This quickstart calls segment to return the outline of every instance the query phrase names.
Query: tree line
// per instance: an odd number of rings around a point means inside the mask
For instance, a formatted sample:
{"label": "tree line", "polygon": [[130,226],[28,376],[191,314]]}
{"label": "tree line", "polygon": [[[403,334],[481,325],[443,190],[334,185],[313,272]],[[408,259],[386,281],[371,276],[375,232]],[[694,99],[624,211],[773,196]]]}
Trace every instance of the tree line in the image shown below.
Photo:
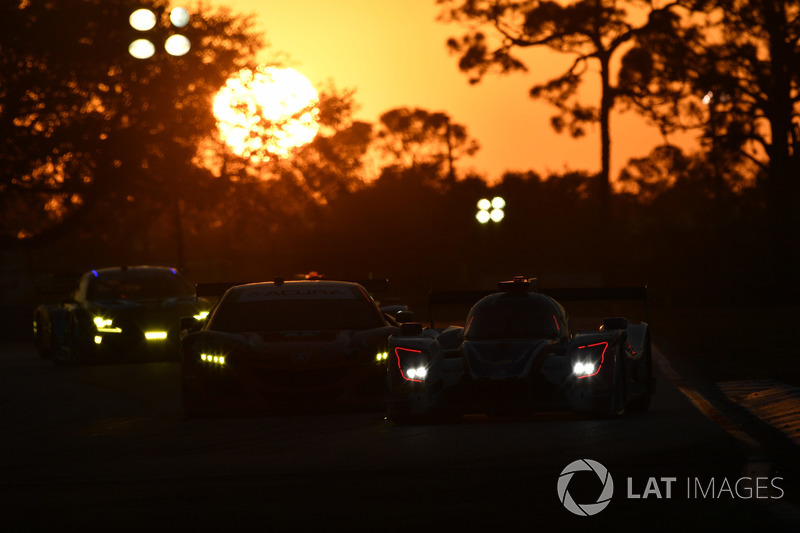
{"label": "tree line", "polygon": [[[464,31],[446,42],[473,83],[492,73],[526,75],[526,49],[547,47],[564,54],[566,71],[550,81],[532,78],[531,96],[551,103],[557,111],[551,122],[555,131],[581,137],[592,122],[600,125],[602,172],[543,176],[536,172],[508,173],[495,183],[459,172],[459,162],[480,149],[465,125],[441,112],[403,107],[386,111],[375,124],[354,120],[355,92],[330,85],[320,90],[320,134],[290,158],[256,163],[230,154],[216,135],[210,100],[230,74],[249,66],[265,44],[252,19],[222,8],[194,13],[187,34],[194,46],[191,54],[142,62],[126,54],[133,35],[126,17],[142,3],[125,0],[82,0],[68,3],[6,2],[0,8],[0,242],[5,250],[22,250],[47,268],[74,269],[102,264],[161,262],[182,266],[198,278],[261,277],[320,269],[332,276],[387,275],[409,283],[468,284],[521,271],[606,283],[645,278],[703,286],[736,287],[789,278],[798,268],[798,179],[800,171],[798,106],[800,3],[764,0],[655,2],[595,0],[549,2],[439,0],[443,21]],[[619,176],[610,176],[612,110],[640,112],[665,135],[694,128],[703,142],[690,154],[666,143],[645,157],[629,161]],[[496,194],[507,198],[507,214],[501,223],[481,225],[474,219],[477,199]],[[581,91],[599,69],[600,102],[584,102]],[[162,18],[168,11],[167,1],[144,2]]]}

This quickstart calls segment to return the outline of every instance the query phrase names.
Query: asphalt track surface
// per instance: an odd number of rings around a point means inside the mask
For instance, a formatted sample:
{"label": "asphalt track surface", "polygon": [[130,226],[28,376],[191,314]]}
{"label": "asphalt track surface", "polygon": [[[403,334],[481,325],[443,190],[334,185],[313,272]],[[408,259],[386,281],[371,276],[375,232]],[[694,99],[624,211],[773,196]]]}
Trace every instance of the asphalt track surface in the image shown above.
{"label": "asphalt track surface", "polygon": [[[617,531],[800,531],[800,452],[788,439],[704,390],[709,388],[656,366],[659,388],[649,412],[615,419],[585,420],[566,413],[546,413],[524,418],[466,417],[457,423],[397,427],[377,412],[185,419],[179,407],[179,363],[165,362],[67,367],[39,359],[30,344],[0,344],[0,517],[2,531],[42,531],[48,529],[125,531],[146,528],[190,530],[335,531],[454,531],[511,530],[574,531],[599,528]],[[570,463],[588,458],[606,467],[614,484],[613,496],[604,509],[594,516],[576,516],[562,505],[557,487],[560,474]],[[567,485],[569,496],[580,505],[595,503],[604,486],[595,473],[578,471]],[[691,400],[685,391],[690,389],[708,401],[704,409]]]}

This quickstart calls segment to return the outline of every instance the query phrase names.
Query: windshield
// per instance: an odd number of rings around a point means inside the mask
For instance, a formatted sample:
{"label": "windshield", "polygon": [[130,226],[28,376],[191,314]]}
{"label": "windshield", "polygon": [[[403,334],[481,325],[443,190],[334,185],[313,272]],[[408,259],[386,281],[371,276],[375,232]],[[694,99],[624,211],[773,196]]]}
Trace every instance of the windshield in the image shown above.
{"label": "windshield", "polygon": [[120,299],[137,300],[162,299],[180,297],[191,297],[195,294],[193,286],[175,270],[136,269],[104,272],[100,271],[97,276],[91,279],[88,287],[87,298],[91,300],[115,300]]}
{"label": "windshield", "polygon": [[233,333],[248,332],[305,331],[338,330],[358,330],[378,328],[386,325],[377,307],[363,294],[352,286],[344,286],[331,290],[316,289],[310,290],[290,288],[281,294],[269,293],[267,289],[244,291],[227,295],[220,304],[209,325],[209,329]]}
{"label": "windshield", "polygon": [[470,340],[518,339],[535,339],[558,338],[562,326],[559,322],[560,310],[552,300],[539,294],[524,294],[520,295],[492,295],[477,303],[468,315],[465,337]]}

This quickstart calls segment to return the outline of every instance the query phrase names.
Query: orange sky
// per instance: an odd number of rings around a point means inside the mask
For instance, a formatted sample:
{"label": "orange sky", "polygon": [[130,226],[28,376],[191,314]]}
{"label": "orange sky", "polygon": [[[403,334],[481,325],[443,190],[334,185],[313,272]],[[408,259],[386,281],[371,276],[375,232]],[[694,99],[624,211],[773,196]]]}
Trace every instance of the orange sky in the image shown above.
{"label": "orange sky", "polygon": [[[570,57],[543,50],[527,54],[529,73],[486,77],[480,84],[471,86],[457,67],[457,57],[449,54],[445,46],[446,38],[463,34],[462,27],[435,21],[439,8],[433,0],[213,0],[216,4],[230,6],[235,12],[256,14],[258,27],[264,31],[269,44],[260,57],[265,61],[273,60],[279,52],[287,55],[286,66],[292,66],[318,86],[331,79],[337,88],[356,88],[355,100],[361,107],[355,117],[375,124],[382,113],[396,107],[407,106],[447,112],[454,121],[466,125],[470,134],[480,142],[482,148],[475,156],[458,162],[457,171],[474,170],[491,181],[499,178],[504,170],[535,170],[543,174],[567,169],[599,171],[599,128],[593,127],[586,138],[578,140],[553,132],[548,122],[555,108],[526,96],[530,86],[562,72],[570,63]],[[659,141],[657,131],[648,128],[633,114],[612,117],[612,177],[629,158],[646,155]],[[597,78],[587,79],[587,87],[596,86]]]}

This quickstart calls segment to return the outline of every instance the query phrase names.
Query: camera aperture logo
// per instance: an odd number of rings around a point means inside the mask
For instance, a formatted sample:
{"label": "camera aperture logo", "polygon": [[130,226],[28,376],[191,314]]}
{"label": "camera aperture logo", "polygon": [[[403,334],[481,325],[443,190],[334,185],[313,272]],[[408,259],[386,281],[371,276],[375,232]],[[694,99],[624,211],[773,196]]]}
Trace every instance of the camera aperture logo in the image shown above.
{"label": "camera aperture logo", "polygon": [[[559,477],[557,487],[559,499],[566,509],[579,516],[592,516],[599,513],[608,506],[613,495],[614,487],[613,479],[607,469],[599,462],[589,459],[581,459],[572,462],[563,469]],[[568,490],[568,486],[575,473],[584,471],[593,471],[598,477],[602,485],[602,490],[596,502],[579,504],[573,499]]]}
{"label": "camera aperture logo", "polygon": [[[631,501],[640,501],[649,499],[662,500],[681,498],[688,500],[778,500],[784,498],[785,492],[781,485],[785,478],[777,476],[759,476],[745,475],[732,480],[727,478],[702,478],[691,476],[684,479],[677,476],[665,477],[647,477],[646,482],[627,477],[627,491],[624,497]],[[592,516],[601,512],[610,504],[614,491],[614,483],[611,475],[606,467],[598,462],[590,459],[579,459],[566,466],[560,474],[557,485],[558,497],[563,506],[572,513],[579,516]],[[591,499],[599,491],[596,502],[578,503],[568,489],[571,483],[575,484],[573,493],[578,494],[579,499]],[[575,473],[587,473],[580,475],[574,480]],[[597,476],[596,480],[592,478],[592,473]],[[685,487],[685,493],[682,492],[681,487]]]}

